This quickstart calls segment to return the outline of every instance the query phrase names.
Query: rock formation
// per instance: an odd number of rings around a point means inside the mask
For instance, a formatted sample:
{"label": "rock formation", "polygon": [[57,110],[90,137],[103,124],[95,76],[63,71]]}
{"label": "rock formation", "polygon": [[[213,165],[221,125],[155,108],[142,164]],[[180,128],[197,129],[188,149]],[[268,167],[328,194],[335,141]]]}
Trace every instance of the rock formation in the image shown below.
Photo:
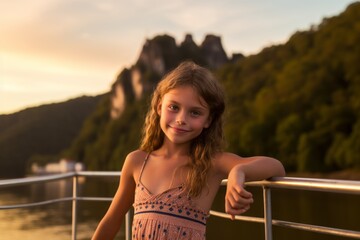
{"label": "rock formation", "polygon": [[216,69],[229,62],[229,60],[222,46],[221,39],[219,36],[211,35],[207,35],[199,47],[193,40],[192,35],[187,34],[183,42],[178,47],[174,38],[168,35],[156,36],[155,38],[146,40],[136,64],[129,69],[124,69],[120,74],[112,87],[111,112],[111,118],[118,118],[124,110],[127,104],[135,100],[141,99],[144,94],[151,93],[162,76],[175,67],[182,61],[187,60],[191,60],[210,69]]}

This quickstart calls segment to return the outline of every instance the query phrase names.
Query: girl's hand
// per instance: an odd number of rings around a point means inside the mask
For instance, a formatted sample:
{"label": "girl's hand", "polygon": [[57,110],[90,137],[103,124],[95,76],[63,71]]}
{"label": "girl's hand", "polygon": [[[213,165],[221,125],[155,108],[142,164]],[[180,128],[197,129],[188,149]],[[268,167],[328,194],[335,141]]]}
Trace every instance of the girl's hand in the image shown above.
{"label": "girl's hand", "polygon": [[231,215],[232,220],[235,220],[235,215],[239,215],[244,213],[250,209],[250,206],[253,202],[253,197],[251,193],[245,190],[244,186],[245,178],[245,174],[241,169],[236,166],[230,172],[228,178],[227,189],[225,199],[225,212]]}

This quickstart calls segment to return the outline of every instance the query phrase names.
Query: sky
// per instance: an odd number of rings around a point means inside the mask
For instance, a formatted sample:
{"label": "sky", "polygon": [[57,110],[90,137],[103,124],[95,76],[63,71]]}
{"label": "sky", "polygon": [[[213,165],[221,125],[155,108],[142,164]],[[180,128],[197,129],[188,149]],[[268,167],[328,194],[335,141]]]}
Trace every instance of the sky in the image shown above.
{"label": "sky", "polygon": [[245,55],[255,54],[265,47],[286,42],[291,35],[297,31],[307,30],[313,25],[318,25],[323,18],[337,15],[344,11],[348,5],[355,1],[343,0],[221,0],[170,0],[33,0],[25,4],[23,0],[0,1],[0,114],[8,114],[30,107],[49,103],[58,102],[85,95],[92,96],[109,91],[118,74],[123,68],[132,66],[136,61],[146,40],[162,34],[168,34],[174,37],[179,45],[183,41],[186,34],[192,34],[194,40],[199,46],[207,34],[214,34],[221,37],[223,46],[229,57],[234,53],[241,53]]}

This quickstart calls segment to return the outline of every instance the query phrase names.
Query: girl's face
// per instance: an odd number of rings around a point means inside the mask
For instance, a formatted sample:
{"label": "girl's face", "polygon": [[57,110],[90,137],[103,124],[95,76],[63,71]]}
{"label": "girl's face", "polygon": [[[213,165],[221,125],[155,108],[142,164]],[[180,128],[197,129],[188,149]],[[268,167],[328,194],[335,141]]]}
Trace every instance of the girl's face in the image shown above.
{"label": "girl's face", "polygon": [[208,128],[211,122],[209,108],[206,103],[191,86],[182,86],[171,90],[164,95],[162,100],[158,106],[158,113],[160,116],[160,126],[165,135],[165,140],[167,139],[176,144],[190,143],[190,141],[200,135],[204,128]]}

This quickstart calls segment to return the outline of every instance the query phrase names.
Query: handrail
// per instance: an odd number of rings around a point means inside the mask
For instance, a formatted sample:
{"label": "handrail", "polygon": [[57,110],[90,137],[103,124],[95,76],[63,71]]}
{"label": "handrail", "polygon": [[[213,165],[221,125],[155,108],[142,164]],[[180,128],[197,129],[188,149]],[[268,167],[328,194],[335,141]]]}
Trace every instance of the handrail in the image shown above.
{"label": "handrail", "polygon": [[[246,182],[247,186],[263,187],[264,211],[264,217],[236,216],[235,219],[243,221],[260,223],[264,224],[265,230],[265,240],[272,240],[272,226],[278,226],[301,230],[353,238],[360,239],[360,231],[355,231],[293,222],[272,219],[271,212],[271,188],[279,188],[300,190],[321,191],[346,194],[352,194],[356,195],[360,194],[360,181],[356,181],[325,179],[303,178],[281,177],[268,180],[252,182]],[[80,171],[74,172],[32,177],[17,179],[0,180],[0,188],[11,187],[59,180],[73,178],[73,196],[43,201],[22,204],[6,205],[0,206],[0,210],[29,207],[51,204],[58,202],[73,201],[72,214],[72,239],[76,240],[77,210],[77,201],[112,201],[111,197],[86,197],[78,196],[77,187],[79,177],[120,177],[122,172]],[[131,239],[131,231],[130,214],[128,213],[125,220],[126,230],[126,239]],[[229,214],[212,210],[210,212],[211,215],[223,218],[230,218]],[[222,185],[227,185],[227,180],[222,180]]]}
{"label": "handrail", "polygon": [[64,179],[73,177],[78,174],[74,172],[69,172],[71,173],[65,173],[49,175],[42,176],[28,177],[24,178],[12,179],[0,180],[0,188],[3,187],[12,187],[16,186],[27,185],[33,183],[37,183],[46,182]]}
{"label": "handrail", "polygon": [[[298,178],[288,177],[281,178],[272,178],[271,181],[263,181],[255,183],[255,185],[261,185],[266,187],[275,188],[282,188],[300,190],[320,191],[336,193],[356,194],[360,194],[360,181],[339,180],[329,179],[302,178]],[[248,185],[252,185],[251,181]]]}

